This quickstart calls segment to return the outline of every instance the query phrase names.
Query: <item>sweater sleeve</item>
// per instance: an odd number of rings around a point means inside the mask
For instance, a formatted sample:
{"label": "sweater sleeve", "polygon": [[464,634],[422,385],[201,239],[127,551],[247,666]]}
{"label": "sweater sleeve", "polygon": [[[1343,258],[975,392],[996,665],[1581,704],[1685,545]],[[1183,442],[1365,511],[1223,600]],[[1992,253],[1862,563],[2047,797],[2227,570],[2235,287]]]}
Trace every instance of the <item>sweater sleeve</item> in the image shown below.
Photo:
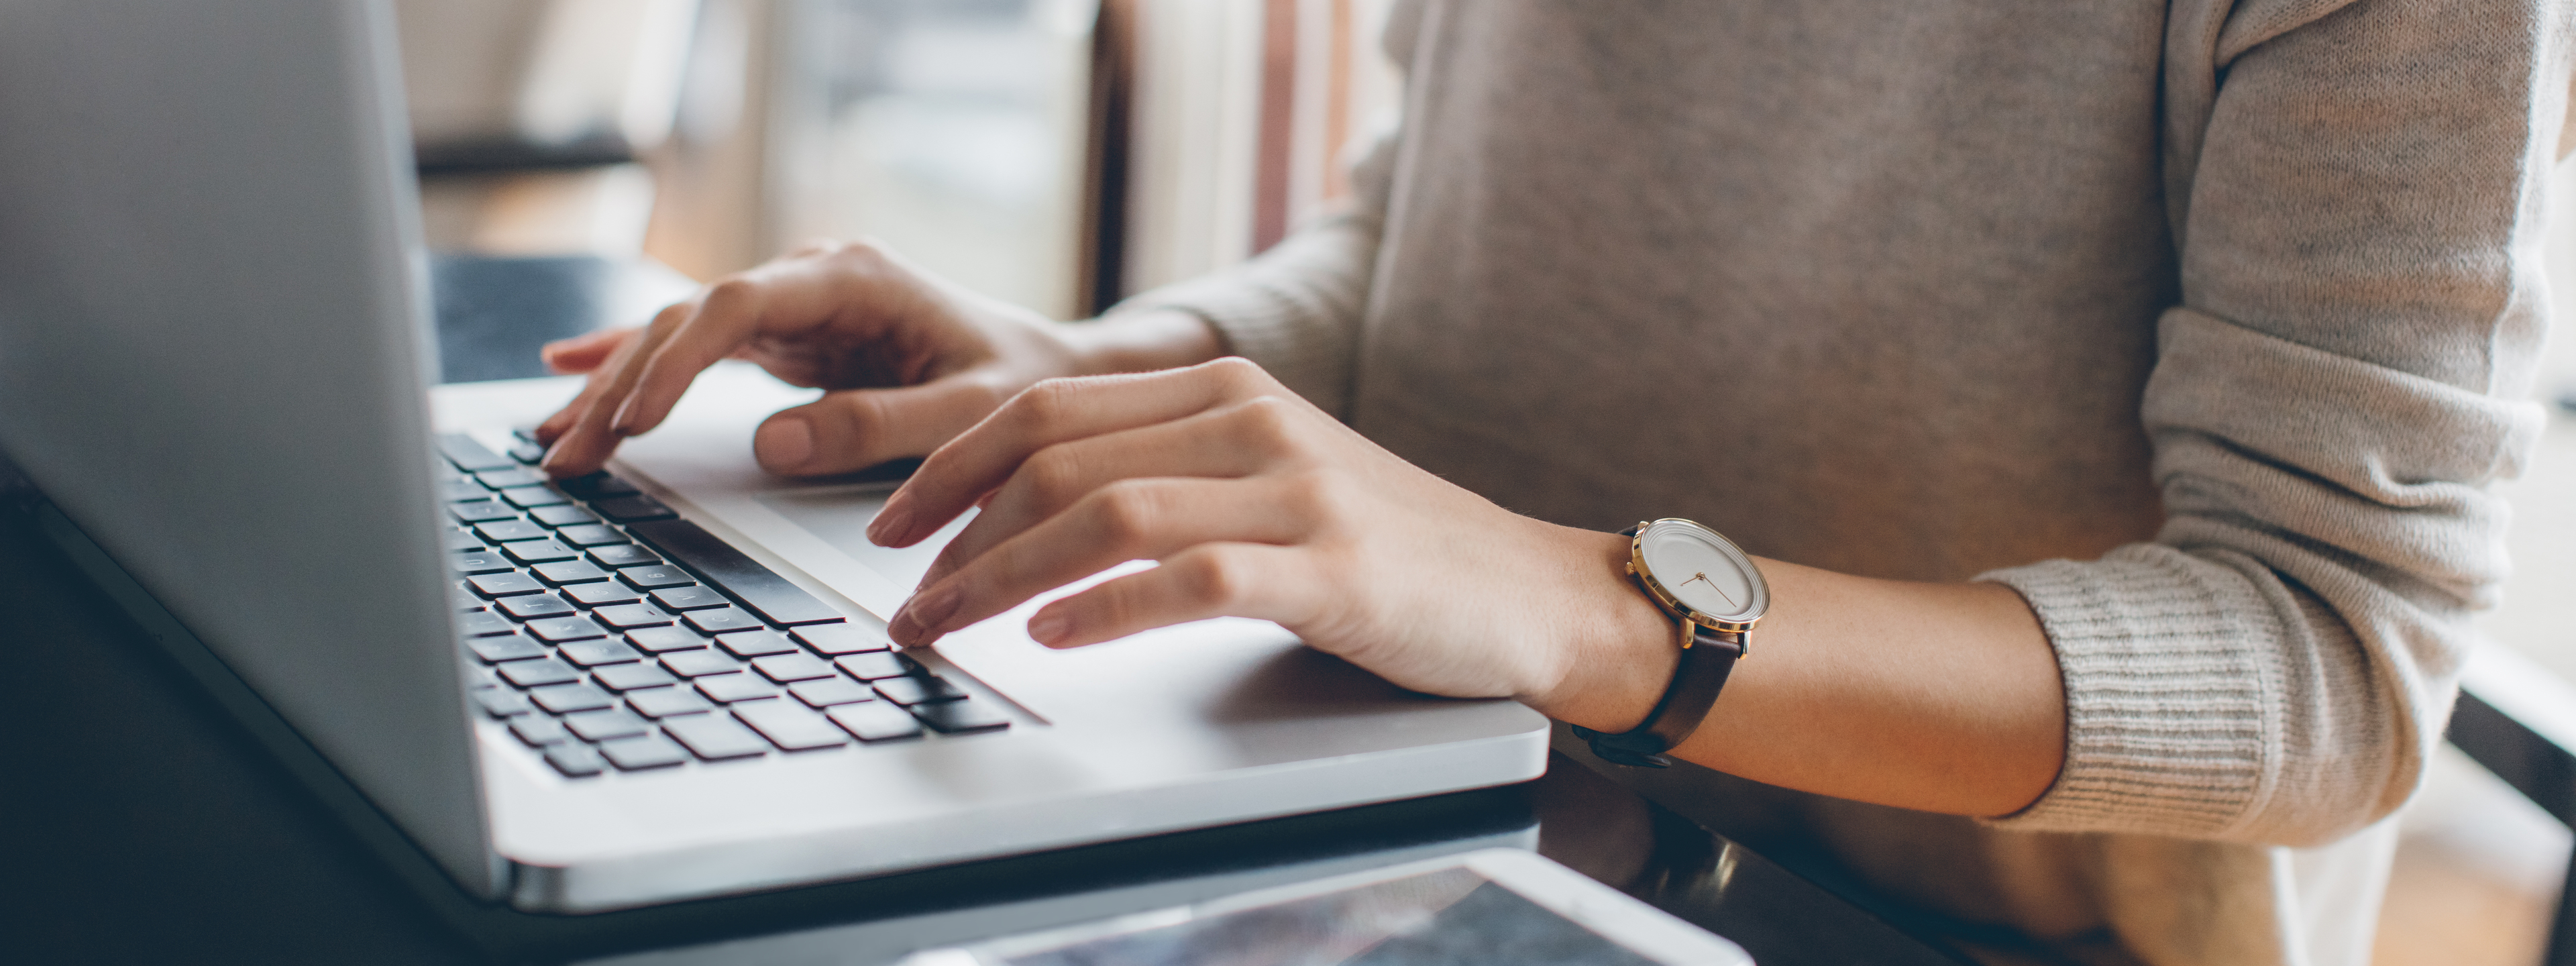
{"label": "sweater sleeve", "polygon": [[1392,132],[1376,140],[1352,170],[1353,195],[1342,209],[1301,228],[1268,251],[1232,269],[1154,289],[1123,301],[1112,313],[1143,309],[1178,309],[1203,317],[1219,331],[1229,352],[1253,360],[1301,396],[1339,417],[1347,413],[1362,319],[1370,290],[1398,138]]}
{"label": "sweater sleeve", "polygon": [[2033,605],[2058,655],[2069,713],[2065,766],[2050,791],[1999,826],[2025,830],[2130,832],[2294,846],[2333,840],[2389,814],[2409,797],[2450,710],[2472,610],[2490,604],[2507,565],[2501,543],[2508,512],[2489,484],[2517,474],[2544,417],[2526,397],[2543,328],[2542,197],[2567,92],[2564,15],[2545,1],[2247,0],[2194,15],[2177,2],[2167,44],[2167,180],[2181,267],[2181,300],[2160,319],[2158,359],[2141,406],[2168,519],[2157,539],[2086,562],[2052,561],[1983,575],[2014,587]]}

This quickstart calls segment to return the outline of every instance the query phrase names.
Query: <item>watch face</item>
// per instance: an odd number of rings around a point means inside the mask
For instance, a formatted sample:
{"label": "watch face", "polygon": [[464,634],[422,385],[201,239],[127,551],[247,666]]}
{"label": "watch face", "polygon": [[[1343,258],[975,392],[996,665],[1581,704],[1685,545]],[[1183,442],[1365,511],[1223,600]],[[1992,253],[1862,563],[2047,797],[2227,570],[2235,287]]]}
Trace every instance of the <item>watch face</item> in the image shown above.
{"label": "watch face", "polygon": [[1637,550],[1651,577],[1683,606],[1720,621],[1751,622],[1767,611],[1767,586],[1747,555],[1719,535],[1691,521],[1669,519],[1653,522],[1641,534]]}

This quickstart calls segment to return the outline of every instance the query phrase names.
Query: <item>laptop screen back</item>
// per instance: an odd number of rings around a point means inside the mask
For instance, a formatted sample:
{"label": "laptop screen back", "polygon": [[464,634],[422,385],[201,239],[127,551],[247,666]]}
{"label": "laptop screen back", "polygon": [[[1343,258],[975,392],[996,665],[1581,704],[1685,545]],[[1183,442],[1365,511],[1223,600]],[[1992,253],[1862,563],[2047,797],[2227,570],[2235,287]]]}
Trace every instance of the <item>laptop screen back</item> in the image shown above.
{"label": "laptop screen back", "polygon": [[70,518],[469,890],[490,896],[495,886],[437,547],[425,409],[427,359],[421,253],[388,8],[377,0],[0,0],[0,448]]}

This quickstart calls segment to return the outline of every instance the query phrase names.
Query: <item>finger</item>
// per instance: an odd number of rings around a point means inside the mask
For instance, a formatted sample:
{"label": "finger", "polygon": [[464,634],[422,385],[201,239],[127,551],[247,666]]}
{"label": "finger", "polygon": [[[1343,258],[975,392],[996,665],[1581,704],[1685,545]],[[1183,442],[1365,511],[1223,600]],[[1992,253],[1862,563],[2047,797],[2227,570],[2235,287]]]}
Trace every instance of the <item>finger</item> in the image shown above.
{"label": "finger", "polygon": [[622,345],[641,331],[641,327],[621,327],[599,330],[566,339],[546,343],[540,350],[541,359],[549,371],[559,374],[587,373],[596,369]]}
{"label": "finger", "polygon": [[1287,430],[1276,425],[1281,408],[1255,402],[1217,408],[1180,419],[1049,446],[1025,461],[1003,486],[989,495],[977,517],[944,548],[924,576],[922,586],[929,585],[993,547],[1055,516],[1106,486],[1125,479],[1167,477],[1242,477],[1276,465],[1292,456]]}
{"label": "finger", "polygon": [[910,270],[873,246],[850,245],[770,263],[708,288],[699,311],[647,356],[635,390],[613,417],[613,428],[623,436],[649,431],[665,418],[701,371],[744,348],[756,336],[798,336],[826,326],[837,326],[845,337],[864,338],[869,330],[921,310],[901,282]]}
{"label": "finger", "polygon": [[1311,559],[1302,551],[1285,547],[1240,543],[1209,543],[1176,554],[1154,569],[1118,578],[1042,607],[1029,621],[1028,634],[1048,647],[1069,648],[1112,640],[1154,628],[1222,616],[1267,619],[1290,625],[1306,623],[1319,593]]}
{"label": "finger", "polygon": [[[539,467],[558,479],[597,471],[619,442],[608,426],[610,417],[631,389],[641,370],[640,362],[696,309],[695,303],[681,303],[665,308],[639,336],[625,341],[600,368],[593,370],[581,394],[548,424],[561,426]],[[567,422],[558,422],[567,412],[572,416]]]}
{"label": "finger", "polygon": [[916,644],[1001,613],[1037,595],[1129,560],[1158,559],[1209,542],[1298,543],[1323,524],[1308,483],[1296,478],[1215,479],[1127,479],[1095,492],[1067,510],[961,565],[954,573],[927,585],[893,617],[889,631],[899,643]]}
{"label": "finger", "polygon": [[1001,391],[979,373],[967,372],[907,388],[844,391],[828,394],[812,403],[778,412],[763,423],[754,437],[754,454],[765,471],[790,475],[815,475],[848,472],[900,457],[925,455],[988,415],[1001,403]]}
{"label": "finger", "polygon": [[1049,380],[1020,393],[991,416],[935,452],[889,500],[869,529],[869,538],[886,547],[908,546],[938,529],[1008,479],[1035,452],[1058,443],[1178,419],[1223,403],[1269,393],[1297,399],[1252,363],[1239,359],[1223,359],[1195,366],[1152,373]]}
{"label": "finger", "polygon": [[535,431],[538,443],[549,446],[569,429],[606,388],[608,380],[622,360],[632,353],[634,343],[643,330],[637,329],[626,338],[617,340],[606,346],[607,357],[585,370],[589,377],[576,397],[537,426]]}

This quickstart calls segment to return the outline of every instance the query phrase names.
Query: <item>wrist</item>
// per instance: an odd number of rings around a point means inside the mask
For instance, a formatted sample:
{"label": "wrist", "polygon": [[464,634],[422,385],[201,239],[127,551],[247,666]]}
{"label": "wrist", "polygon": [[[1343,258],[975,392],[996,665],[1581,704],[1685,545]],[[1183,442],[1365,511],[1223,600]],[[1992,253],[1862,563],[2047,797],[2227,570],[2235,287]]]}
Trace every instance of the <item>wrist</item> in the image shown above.
{"label": "wrist", "polygon": [[1673,618],[1651,601],[1626,574],[1630,540],[1615,534],[1574,530],[1572,559],[1578,561],[1578,591],[1572,595],[1566,625],[1558,630],[1555,665],[1545,685],[1522,697],[1524,703],[1554,719],[1609,733],[1623,732],[1640,724],[1656,705],[1678,667],[1677,626]]}
{"label": "wrist", "polygon": [[1076,375],[1092,375],[1163,370],[1197,364],[1224,355],[1224,341],[1213,325],[1194,313],[1173,309],[1145,309],[1118,313],[1086,321],[1049,323],[1052,334],[1070,349]]}

